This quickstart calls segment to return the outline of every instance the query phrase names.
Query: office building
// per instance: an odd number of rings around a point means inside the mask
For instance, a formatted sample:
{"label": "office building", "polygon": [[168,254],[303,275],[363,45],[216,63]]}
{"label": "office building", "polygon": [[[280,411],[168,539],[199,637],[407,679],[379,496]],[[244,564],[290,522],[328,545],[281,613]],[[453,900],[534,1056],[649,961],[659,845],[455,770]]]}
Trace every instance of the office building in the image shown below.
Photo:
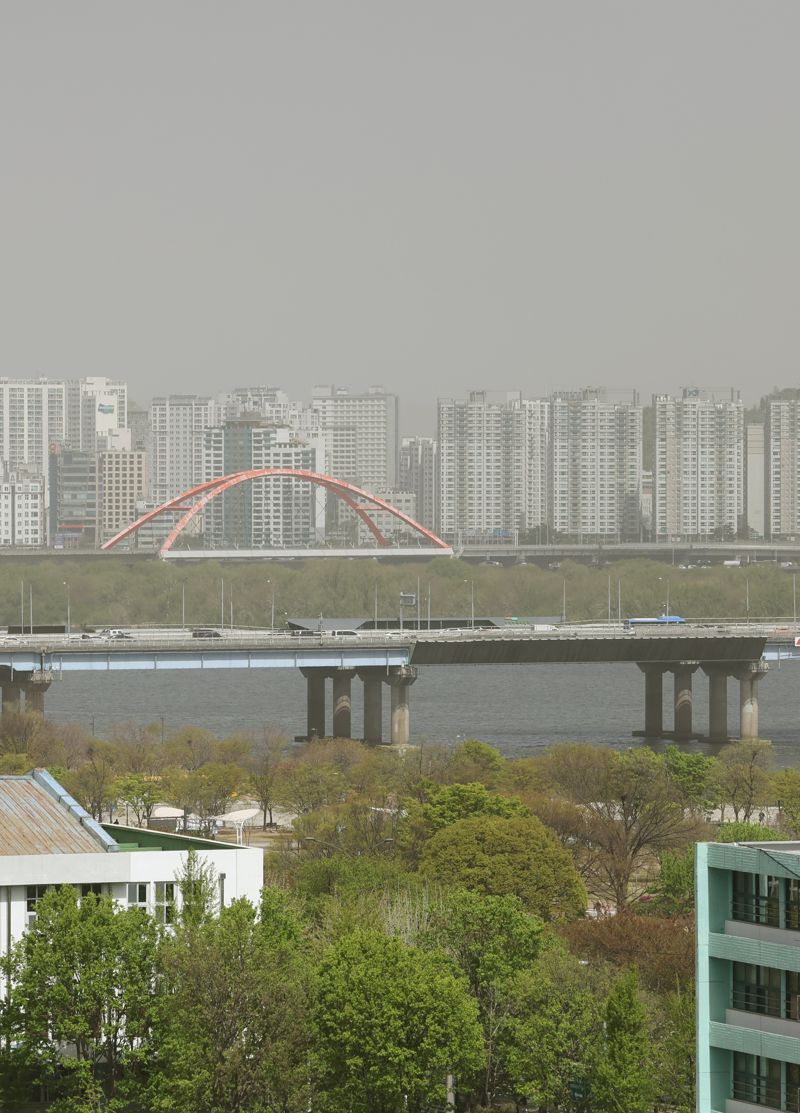
{"label": "office building", "polygon": [[102,451],[97,454],[97,537],[99,545],[104,543],[136,519],[147,496],[146,458],[144,452],[126,451]]}
{"label": "office building", "polygon": [[744,470],[744,408],[737,392],[731,391],[727,398],[695,388],[684,389],[680,398],[664,395],[654,396],[655,418],[655,458],[654,481],[655,540],[683,539],[688,540],[723,540],[736,537],[743,526],[745,503]]}
{"label": "office building", "polygon": [[550,526],[553,536],[579,541],[639,539],[641,526],[642,448],[642,409],[634,392],[625,402],[611,399],[605,391],[591,389],[577,392],[556,392],[550,398],[549,458],[550,476]]}
{"label": "office building", "polygon": [[697,937],[697,1113],[762,1113],[766,1109],[800,1112],[800,842],[755,842],[736,844],[699,844],[696,849]]}
{"label": "office building", "polygon": [[770,539],[786,540],[800,536],[800,390],[786,389],[769,396],[763,402],[765,423],[764,428],[765,533]]}
{"label": "office building", "polygon": [[434,530],[438,523],[438,445],[434,439],[425,437],[403,438],[400,445],[398,483],[399,490],[413,493],[414,497],[416,519],[427,528]]}
{"label": "office building", "polygon": [[96,539],[97,515],[97,455],[92,452],[81,452],[55,445],[51,452],[49,462],[49,541],[54,548],[94,547]]}

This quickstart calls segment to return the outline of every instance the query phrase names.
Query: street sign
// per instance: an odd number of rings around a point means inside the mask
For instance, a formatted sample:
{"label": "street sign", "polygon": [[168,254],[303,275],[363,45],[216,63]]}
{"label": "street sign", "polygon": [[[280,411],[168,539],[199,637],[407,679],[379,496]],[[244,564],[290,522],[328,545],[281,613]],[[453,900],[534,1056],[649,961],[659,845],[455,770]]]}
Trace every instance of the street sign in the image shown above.
{"label": "street sign", "polygon": [[403,606],[414,607],[417,603],[417,597],[416,593],[400,593],[400,605]]}
{"label": "street sign", "polygon": [[589,1084],[587,1080],[583,1079],[572,1079],[569,1084],[570,1092],[570,1096],[573,1101],[585,1101],[589,1095]]}

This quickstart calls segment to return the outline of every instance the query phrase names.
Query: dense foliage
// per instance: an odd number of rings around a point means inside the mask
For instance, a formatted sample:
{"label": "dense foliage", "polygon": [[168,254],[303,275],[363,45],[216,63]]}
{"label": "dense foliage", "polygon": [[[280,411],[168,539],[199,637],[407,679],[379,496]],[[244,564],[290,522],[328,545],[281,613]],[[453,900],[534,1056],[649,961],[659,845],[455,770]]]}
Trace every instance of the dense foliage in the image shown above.
{"label": "dense foliage", "polygon": [[698,838],[747,839],[799,835],[800,780],[791,769],[773,773],[768,743],[732,743],[718,756],[564,744],[535,757],[509,760],[479,740],[399,752],[334,738],[296,746],[273,730],[221,738],[189,725],[162,740],[159,729],[119,724],[107,742],[33,715],[9,714],[0,719],[0,769],[51,768],[95,815],[145,823],[157,801],[176,804],[205,822],[242,799],[256,799],[269,815],[295,814],[293,826],[264,833],[266,886],[258,909],[240,901],[213,915],[214,885],[196,859],[175,880],[190,897],[168,928],[152,923],[140,909],[118,909],[105,897],[63,889],[43,897],[35,923],[5,963],[11,991],[0,1012],[0,1093],[8,1109],[20,1108],[32,1094],[44,1094],[56,1110],[132,1112],[351,1113],[443,1110],[450,1094],[458,1110],[618,1113],[620,1094],[626,1110],[693,1109],[693,844]]}
{"label": "dense foliage", "polygon": [[0,620],[18,624],[23,605],[26,623],[31,596],[36,623],[65,623],[68,583],[71,624],[119,625],[143,623],[203,625],[222,621],[221,590],[224,584],[224,622],[262,627],[271,625],[274,604],[275,626],[283,627],[286,615],[372,617],[376,606],[381,617],[397,617],[400,592],[420,590],[420,615],[427,618],[429,594],[431,615],[469,615],[474,595],[476,615],[561,616],[565,596],[568,621],[604,621],[617,617],[618,603],[622,618],[661,613],[667,585],[671,613],[697,619],[716,617],[785,617],[793,614],[793,576],[769,561],[738,568],[718,566],[686,569],[650,559],[620,561],[601,567],[565,561],[554,569],[528,565],[497,567],[441,558],[413,567],[369,561],[333,560],[285,563],[224,565],[212,560],[191,566],[112,554],[79,559],[56,555],[42,560],[4,558],[0,597]]}

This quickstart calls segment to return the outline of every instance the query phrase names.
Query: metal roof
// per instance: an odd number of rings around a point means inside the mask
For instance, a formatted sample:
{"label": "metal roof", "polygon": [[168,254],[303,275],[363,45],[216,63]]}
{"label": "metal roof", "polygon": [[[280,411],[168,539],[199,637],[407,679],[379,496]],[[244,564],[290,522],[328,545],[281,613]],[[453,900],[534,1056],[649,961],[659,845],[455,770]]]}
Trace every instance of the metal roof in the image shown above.
{"label": "metal roof", "polygon": [[48,854],[95,853],[112,849],[113,842],[56,781],[43,771],[38,770],[22,776],[0,775],[0,856]]}

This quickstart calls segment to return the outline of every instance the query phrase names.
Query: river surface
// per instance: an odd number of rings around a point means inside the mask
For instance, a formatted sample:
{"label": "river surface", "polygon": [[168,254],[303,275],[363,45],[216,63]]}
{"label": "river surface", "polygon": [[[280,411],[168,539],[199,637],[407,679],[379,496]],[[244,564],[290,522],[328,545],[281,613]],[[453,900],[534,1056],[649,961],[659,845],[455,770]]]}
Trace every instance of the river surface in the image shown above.
{"label": "river surface", "polygon": [[[541,664],[498,666],[439,666],[422,668],[411,693],[412,741],[456,742],[464,738],[480,738],[510,757],[534,754],[554,742],[583,739],[619,747],[646,744],[630,732],[644,726],[644,676],[631,664]],[[185,724],[201,725],[221,737],[240,730],[255,731],[267,724],[283,729],[291,736],[305,733],[305,679],[293,669],[233,671],[73,674],[53,683],[46,697],[47,715],[56,721],[81,723],[100,737],[108,736],[114,722],[163,723],[164,735]],[[760,684],[760,734],[773,741],[778,766],[800,764],[800,663],[775,663]],[[701,733],[708,729],[707,678],[699,671],[694,678],[694,726]],[[738,683],[728,680],[730,732],[738,732]],[[362,722],[361,683],[353,681],[353,734],[360,735]],[[670,727],[671,682],[665,677],[665,726]],[[693,741],[688,748],[714,754],[720,747]],[[384,690],[385,740],[388,736],[389,687]],[[328,687],[328,724],[330,730],[330,683]]]}

